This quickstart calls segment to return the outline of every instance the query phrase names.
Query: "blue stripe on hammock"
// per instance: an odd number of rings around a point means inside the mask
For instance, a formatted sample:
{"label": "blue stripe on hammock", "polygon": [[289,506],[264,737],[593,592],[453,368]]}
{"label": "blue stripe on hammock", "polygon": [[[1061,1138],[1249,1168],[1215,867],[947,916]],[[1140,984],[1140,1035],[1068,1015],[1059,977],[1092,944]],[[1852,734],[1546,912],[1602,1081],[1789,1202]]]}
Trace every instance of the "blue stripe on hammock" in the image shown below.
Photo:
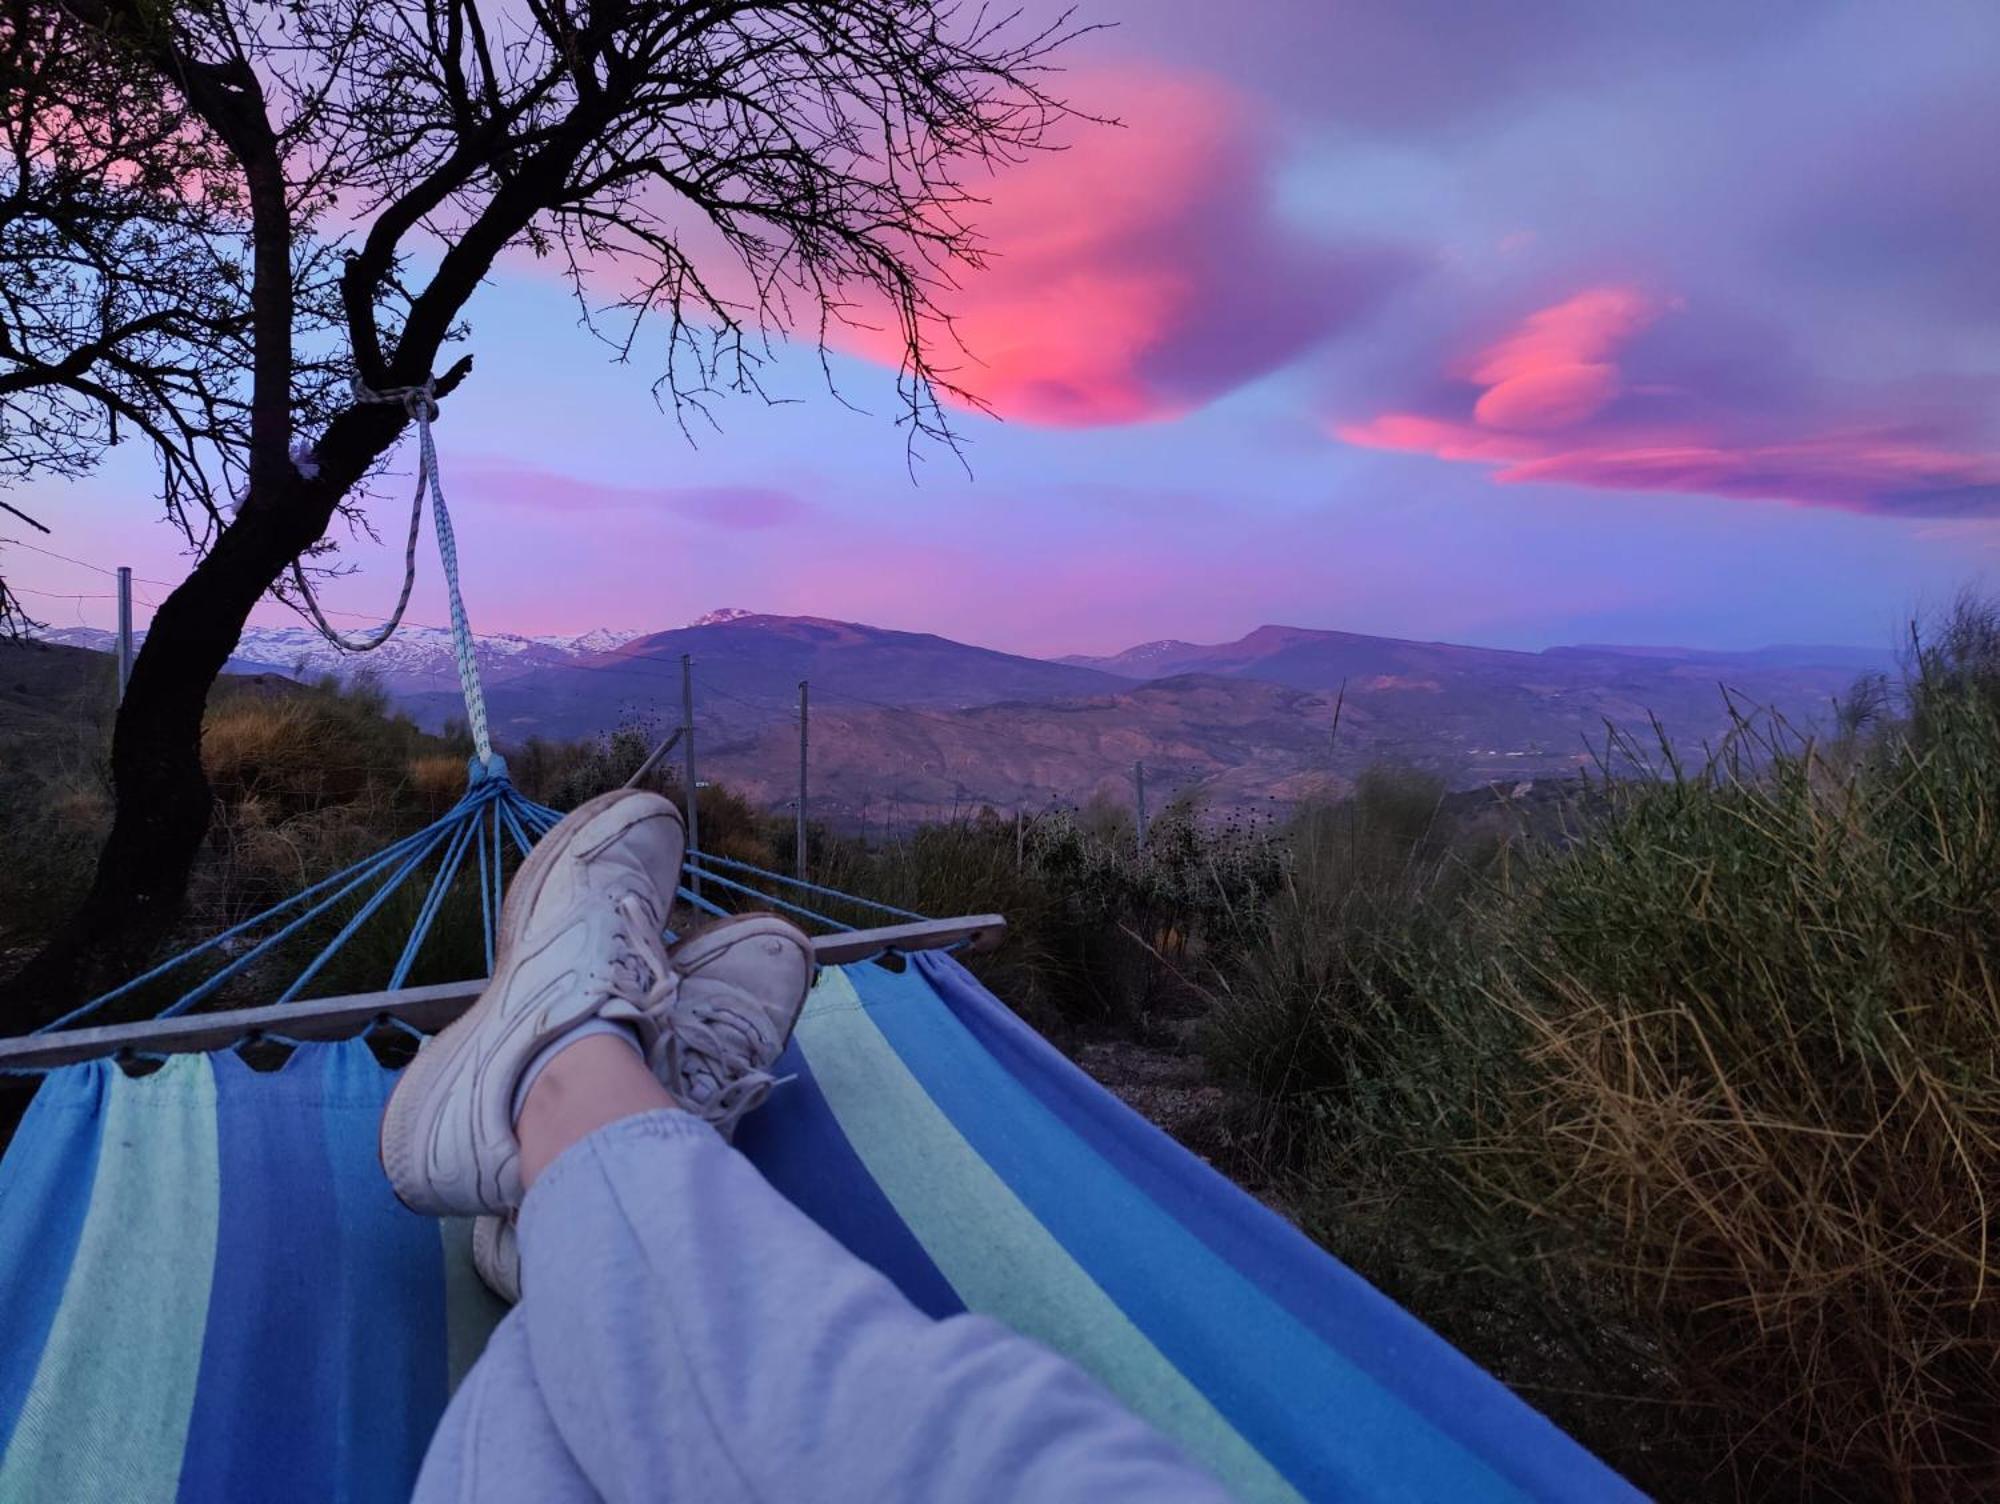
{"label": "blue stripe on hammock", "polygon": [[793,1042],[774,1069],[776,1076],[794,1078],[778,1086],[763,1108],[742,1122],[735,1142],[779,1192],[853,1254],[885,1275],[917,1308],[938,1319],[965,1311],[962,1301],[868,1173],[843,1132],[799,1047]]}
{"label": "blue stripe on hammock", "polygon": [[893,975],[879,971],[864,984],[871,1017],[966,1139],[1149,1339],[1283,1476],[1309,1498],[1514,1500],[1522,1498],[1481,1460],[1437,1432],[1335,1348],[1322,1341],[1130,1184],[997,1064],[944,1008],[921,972]]}
{"label": "blue stripe on hammock", "polygon": [[196,1396],[183,1452],[178,1497],[189,1504],[218,1499],[270,1497],[281,1491],[300,1501],[329,1497],[333,1459],[326,1419],[343,1375],[324,1343],[332,1255],[337,1252],[336,1218],[317,1092],[298,1089],[311,1078],[312,1057],[301,1048],[275,1076],[254,1073],[233,1050],[213,1054],[221,1193],[213,1276]]}
{"label": "blue stripe on hammock", "polygon": [[981,1055],[999,1065],[1146,1198],[1242,1273],[1304,1325],[1363,1369],[1373,1381],[1537,1499],[1585,1504],[1643,1501],[1644,1496],[1469,1359],[1294,1228],[1107,1093],[999,1002],[960,963],[946,955],[925,952],[914,957],[917,969],[979,1045]]}
{"label": "blue stripe on hammock", "polygon": [[445,1356],[440,1244],[433,1224],[395,1206],[374,1157],[381,1102],[391,1081],[359,1041],[300,1047],[277,1073],[255,1073],[231,1051],[215,1055],[222,1192],[215,1270],[196,1404],[183,1457],[178,1496],[185,1501],[284,1497],[291,1501],[406,1498],[432,1427],[443,1409]]}
{"label": "blue stripe on hammock", "polygon": [[117,1067],[108,1060],[51,1073],[39,1087],[0,1166],[0,1268],[11,1275],[0,1308],[0,1455],[4,1453],[32,1384],[70,1272],[90,1202],[104,1119],[104,1094]]}
{"label": "blue stripe on hammock", "polygon": [[445,1245],[434,1220],[411,1213],[396,1200],[378,1161],[378,1135],[382,1108],[397,1078],[380,1067],[363,1039],[326,1046],[320,1075],[328,1158],[339,1219],[340,1246],[332,1254],[338,1277],[326,1294],[335,1311],[329,1321],[351,1381],[340,1390],[338,1411],[327,1420],[335,1433],[335,1476],[345,1481],[342,1497],[354,1500],[405,1500],[412,1489],[432,1432],[447,1402],[448,1356]]}

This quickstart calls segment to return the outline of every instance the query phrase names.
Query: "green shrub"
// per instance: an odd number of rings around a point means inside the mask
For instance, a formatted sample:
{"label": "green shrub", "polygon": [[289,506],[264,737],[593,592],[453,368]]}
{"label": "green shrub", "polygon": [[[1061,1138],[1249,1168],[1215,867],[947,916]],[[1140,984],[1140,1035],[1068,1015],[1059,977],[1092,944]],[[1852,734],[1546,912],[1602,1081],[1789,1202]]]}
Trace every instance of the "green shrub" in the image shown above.
{"label": "green shrub", "polygon": [[1894,720],[1876,719],[1828,752],[1784,730],[1745,724],[1703,769],[1599,786],[1566,840],[1494,865],[1488,853],[1435,857],[1434,831],[1411,818],[1369,820],[1367,797],[1299,817],[1293,874],[1271,916],[1270,945],[1234,975],[1205,1034],[1216,1066],[1251,1086],[1308,1227],[1651,1487],[1679,1496],[1888,1501],[1984,1498],[2000,1485],[2000,1269],[1991,1199],[2000,1180],[2000,802],[2000,640],[1961,615],[1931,644],[1920,644]]}
{"label": "green shrub", "polygon": [[1552,1271],[1616,1300],[1612,1319],[1656,1351],[1672,1397],[1745,1491],[1851,1499],[1965,1499],[2000,1485],[2000,1273],[1989,1198],[2000,1179],[2000,710],[1988,665],[1927,653],[1909,687],[1910,718],[1849,767],[1828,766],[1811,747],[1773,736],[1685,781],[1617,790],[1614,813],[1587,839],[1546,864],[1505,913],[1475,997],[1440,1000],[1447,1009],[1495,1005],[1523,1042],[1503,1100],[1459,1157],[1466,1184],[1488,1199],[1534,1209]]}

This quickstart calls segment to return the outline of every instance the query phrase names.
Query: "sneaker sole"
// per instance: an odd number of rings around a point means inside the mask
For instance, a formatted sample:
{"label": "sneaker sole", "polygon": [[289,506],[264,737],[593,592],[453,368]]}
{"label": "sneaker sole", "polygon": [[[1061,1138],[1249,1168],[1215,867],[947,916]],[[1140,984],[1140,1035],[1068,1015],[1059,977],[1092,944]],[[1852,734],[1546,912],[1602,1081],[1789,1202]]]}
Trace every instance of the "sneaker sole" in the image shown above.
{"label": "sneaker sole", "polygon": [[[488,1215],[476,1219],[472,1228],[471,1253],[475,1270],[490,1292],[509,1304],[518,1304],[521,1298],[518,1230],[510,1231],[505,1217]],[[503,1250],[510,1238],[514,1241],[511,1256]]]}
{"label": "sneaker sole", "polygon": [[[499,1211],[519,1200],[518,1143],[502,1144],[496,1151],[498,1169],[490,1191],[482,1176],[475,1204],[443,1200],[420,1193],[429,1178],[418,1171],[432,1139],[425,1109],[469,1067],[463,1045],[481,1026],[493,999],[504,991],[523,924],[556,862],[568,854],[595,817],[638,792],[621,788],[584,802],[571,816],[583,815],[555,841],[544,837],[527,855],[504,899],[497,935],[494,974],[476,1002],[423,1047],[403,1072],[386,1105],[378,1134],[378,1156],[397,1199],[412,1211],[433,1216]],[[557,1009],[524,1009],[508,1027],[532,1026],[537,1035],[553,1036],[588,1016],[596,1005],[581,993]]]}

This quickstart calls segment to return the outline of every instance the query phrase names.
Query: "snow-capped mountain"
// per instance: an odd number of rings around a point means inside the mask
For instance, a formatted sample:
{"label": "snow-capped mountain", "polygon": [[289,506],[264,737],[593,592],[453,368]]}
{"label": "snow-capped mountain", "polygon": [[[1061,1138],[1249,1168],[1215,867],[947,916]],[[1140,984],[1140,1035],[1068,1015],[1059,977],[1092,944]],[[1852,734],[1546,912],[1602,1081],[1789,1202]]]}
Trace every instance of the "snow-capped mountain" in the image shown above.
{"label": "snow-capped mountain", "polygon": [[646,633],[639,631],[599,627],[570,638],[543,636],[532,640],[546,646],[558,647],[569,653],[578,654],[609,652]]}
{"label": "snow-capped mountain", "polygon": [[[304,624],[273,627],[246,627],[228,666],[236,672],[273,672],[295,677],[330,675],[345,680],[371,674],[394,694],[452,688],[457,684],[456,660],[448,628],[404,625],[381,647],[365,653],[345,652]],[[529,636],[505,633],[475,635],[475,649],[482,675],[488,683],[498,683],[530,670],[575,664],[612,651],[644,633],[598,628],[575,636]],[[72,627],[52,629],[40,635],[53,642],[102,651],[113,651],[116,634],[102,628]]]}

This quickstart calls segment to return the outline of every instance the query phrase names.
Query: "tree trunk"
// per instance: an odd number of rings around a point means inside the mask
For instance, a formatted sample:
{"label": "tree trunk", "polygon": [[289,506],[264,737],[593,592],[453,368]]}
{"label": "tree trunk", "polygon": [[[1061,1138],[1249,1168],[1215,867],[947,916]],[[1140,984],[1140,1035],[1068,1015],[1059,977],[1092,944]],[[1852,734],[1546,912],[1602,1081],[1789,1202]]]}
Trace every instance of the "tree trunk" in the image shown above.
{"label": "tree trunk", "polygon": [[7,987],[6,1029],[31,1028],[124,979],[180,916],[190,872],[211,821],[211,792],[201,765],[201,729],[208,693],[238,641],[249,612],[295,557],[323,533],[333,506],[320,488],[295,475],[282,496],[244,507],[186,579],[167,597],[152,620],[117,717],[113,738],[114,824],[102,851],[90,893],[79,910]]}

